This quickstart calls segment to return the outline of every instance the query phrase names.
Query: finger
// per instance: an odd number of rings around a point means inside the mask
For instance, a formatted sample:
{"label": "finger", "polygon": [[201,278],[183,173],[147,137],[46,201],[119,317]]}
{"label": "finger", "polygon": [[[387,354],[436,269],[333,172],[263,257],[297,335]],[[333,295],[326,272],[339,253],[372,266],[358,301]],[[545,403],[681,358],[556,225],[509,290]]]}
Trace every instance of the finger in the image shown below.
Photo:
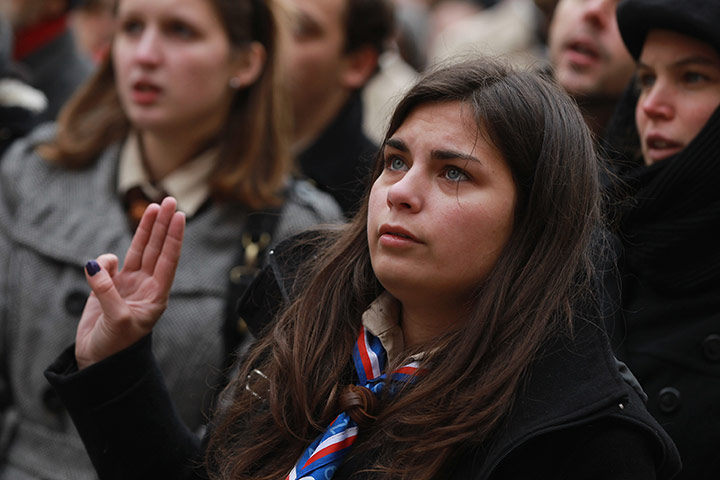
{"label": "finger", "polygon": [[141,270],[152,275],[163,246],[167,232],[168,227],[176,208],[176,200],[172,197],[166,197],[162,202],[158,213],[152,228],[152,232],[142,255],[142,259]]}
{"label": "finger", "polygon": [[102,268],[106,270],[111,277],[113,277],[117,274],[119,261],[117,256],[113,254],[103,254],[96,259],[96,261],[100,266]]}
{"label": "finger", "polygon": [[88,283],[99,303],[105,317],[110,319],[119,320],[125,318],[128,314],[128,308],[125,302],[117,290],[108,270],[104,269],[97,260],[91,260],[86,265],[85,272]]}
{"label": "finger", "polygon": [[172,284],[180,256],[185,225],[185,215],[181,212],[176,212],[172,217],[161,253],[155,268],[154,275],[160,287],[164,291],[169,291]]}
{"label": "finger", "polygon": [[127,270],[134,271],[140,269],[144,250],[151,235],[153,225],[160,209],[159,205],[155,204],[150,204],[146,209],[137,228],[125,258],[123,268]]}

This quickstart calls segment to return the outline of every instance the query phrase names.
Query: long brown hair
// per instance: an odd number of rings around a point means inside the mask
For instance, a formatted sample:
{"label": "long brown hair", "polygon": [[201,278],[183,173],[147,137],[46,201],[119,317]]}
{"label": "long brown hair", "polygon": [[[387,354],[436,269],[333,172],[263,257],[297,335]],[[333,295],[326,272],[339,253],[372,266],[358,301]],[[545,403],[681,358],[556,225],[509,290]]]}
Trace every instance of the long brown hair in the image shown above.
{"label": "long brown hair", "polygon": [[[209,0],[222,23],[232,49],[244,49],[251,41],[259,42],[265,48],[266,58],[262,73],[253,84],[235,93],[227,118],[218,136],[220,151],[216,165],[209,179],[211,194],[215,199],[239,201],[253,208],[259,208],[277,203],[291,167],[288,140],[289,131],[285,103],[278,84],[276,61],[277,28],[272,0]],[[131,125],[122,108],[116,89],[112,58],[108,55],[95,73],[68,102],[59,115],[57,136],[53,142],[42,147],[41,154],[65,168],[82,168],[94,162],[102,151],[111,144],[122,140],[128,135]]]}
{"label": "long brown hair", "polygon": [[[578,306],[592,300],[594,232],[601,225],[597,164],[590,134],[574,102],[549,79],[532,72],[516,71],[491,61],[479,59],[437,69],[425,75],[405,96],[394,112],[385,140],[389,138],[417,106],[433,102],[461,101],[473,111],[478,129],[502,154],[512,170],[519,194],[513,231],[489,277],[477,289],[471,314],[459,328],[419,348],[430,374],[391,398],[382,397],[377,422],[363,429],[346,461],[358,460],[368,472],[378,472],[380,478],[430,479],[450,477],[455,459],[485,444],[509,412],[536,355],[550,335],[571,331],[572,318],[578,315]],[[277,479],[286,475],[302,452],[338,413],[338,399],[344,386],[354,381],[350,357],[363,312],[382,290],[371,268],[366,233],[368,200],[349,225],[319,237],[321,254],[307,266],[298,295],[278,317],[270,332],[259,340],[237,378],[228,387],[230,402],[219,415],[208,448],[208,468],[216,478],[251,479]],[[379,155],[374,178],[379,176],[384,165]],[[269,380],[251,372],[256,368]]]}

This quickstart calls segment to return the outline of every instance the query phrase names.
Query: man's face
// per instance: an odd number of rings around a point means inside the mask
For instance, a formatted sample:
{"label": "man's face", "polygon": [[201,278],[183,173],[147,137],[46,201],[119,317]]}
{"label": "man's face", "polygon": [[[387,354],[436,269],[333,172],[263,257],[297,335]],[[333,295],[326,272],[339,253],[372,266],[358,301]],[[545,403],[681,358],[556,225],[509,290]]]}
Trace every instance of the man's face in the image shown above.
{"label": "man's face", "polygon": [[40,0],[0,0],[0,12],[8,21],[14,29],[21,29],[33,24],[40,20],[45,16],[45,12],[51,11],[57,3],[63,2]]}
{"label": "man's face", "polygon": [[290,40],[281,55],[286,85],[290,93],[296,123],[300,124],[320,110],[345,90],[341,75],[344,57],[345,33],[344,15],[346,0],[286,0],[290,8],[292,30]]}
{"label": "man's face", "polygon": [[561,86],[573,96],[597,99],[608,98],[615,99],[619,98],[630,79],[634,70],[634,62],[622,41],[618,28],[615,14],[618,0],[560,0],[555,10],[550,27],[548,40],[551,60],[556,72],[557,79]]}

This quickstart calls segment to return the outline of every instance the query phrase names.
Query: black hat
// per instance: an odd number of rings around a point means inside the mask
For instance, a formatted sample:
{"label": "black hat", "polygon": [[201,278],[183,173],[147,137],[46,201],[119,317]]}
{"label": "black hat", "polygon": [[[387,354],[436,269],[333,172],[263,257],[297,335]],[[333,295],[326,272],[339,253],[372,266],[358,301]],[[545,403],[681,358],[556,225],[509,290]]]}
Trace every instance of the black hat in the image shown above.
{"label": "black hat", "polygon": [[711,45],[720,53],[720,0],[622,0],[617,7],[617,15],[618,25],[623,41],[633,57],[637,60],[640,55],[648,32],[653,29],[662,29],[677,32],[703,41]]}

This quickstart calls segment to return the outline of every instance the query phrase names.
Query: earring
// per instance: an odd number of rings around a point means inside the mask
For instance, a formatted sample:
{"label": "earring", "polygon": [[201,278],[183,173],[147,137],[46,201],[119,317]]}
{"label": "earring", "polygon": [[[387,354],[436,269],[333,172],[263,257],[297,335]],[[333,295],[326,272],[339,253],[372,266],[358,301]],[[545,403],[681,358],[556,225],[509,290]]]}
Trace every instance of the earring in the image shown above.
{"label": "earring", "polygon": [[239,89],[242,85],[241,80],[237,77],[231,77],[228,82],[230,87],[231,88],[235,90]]}

